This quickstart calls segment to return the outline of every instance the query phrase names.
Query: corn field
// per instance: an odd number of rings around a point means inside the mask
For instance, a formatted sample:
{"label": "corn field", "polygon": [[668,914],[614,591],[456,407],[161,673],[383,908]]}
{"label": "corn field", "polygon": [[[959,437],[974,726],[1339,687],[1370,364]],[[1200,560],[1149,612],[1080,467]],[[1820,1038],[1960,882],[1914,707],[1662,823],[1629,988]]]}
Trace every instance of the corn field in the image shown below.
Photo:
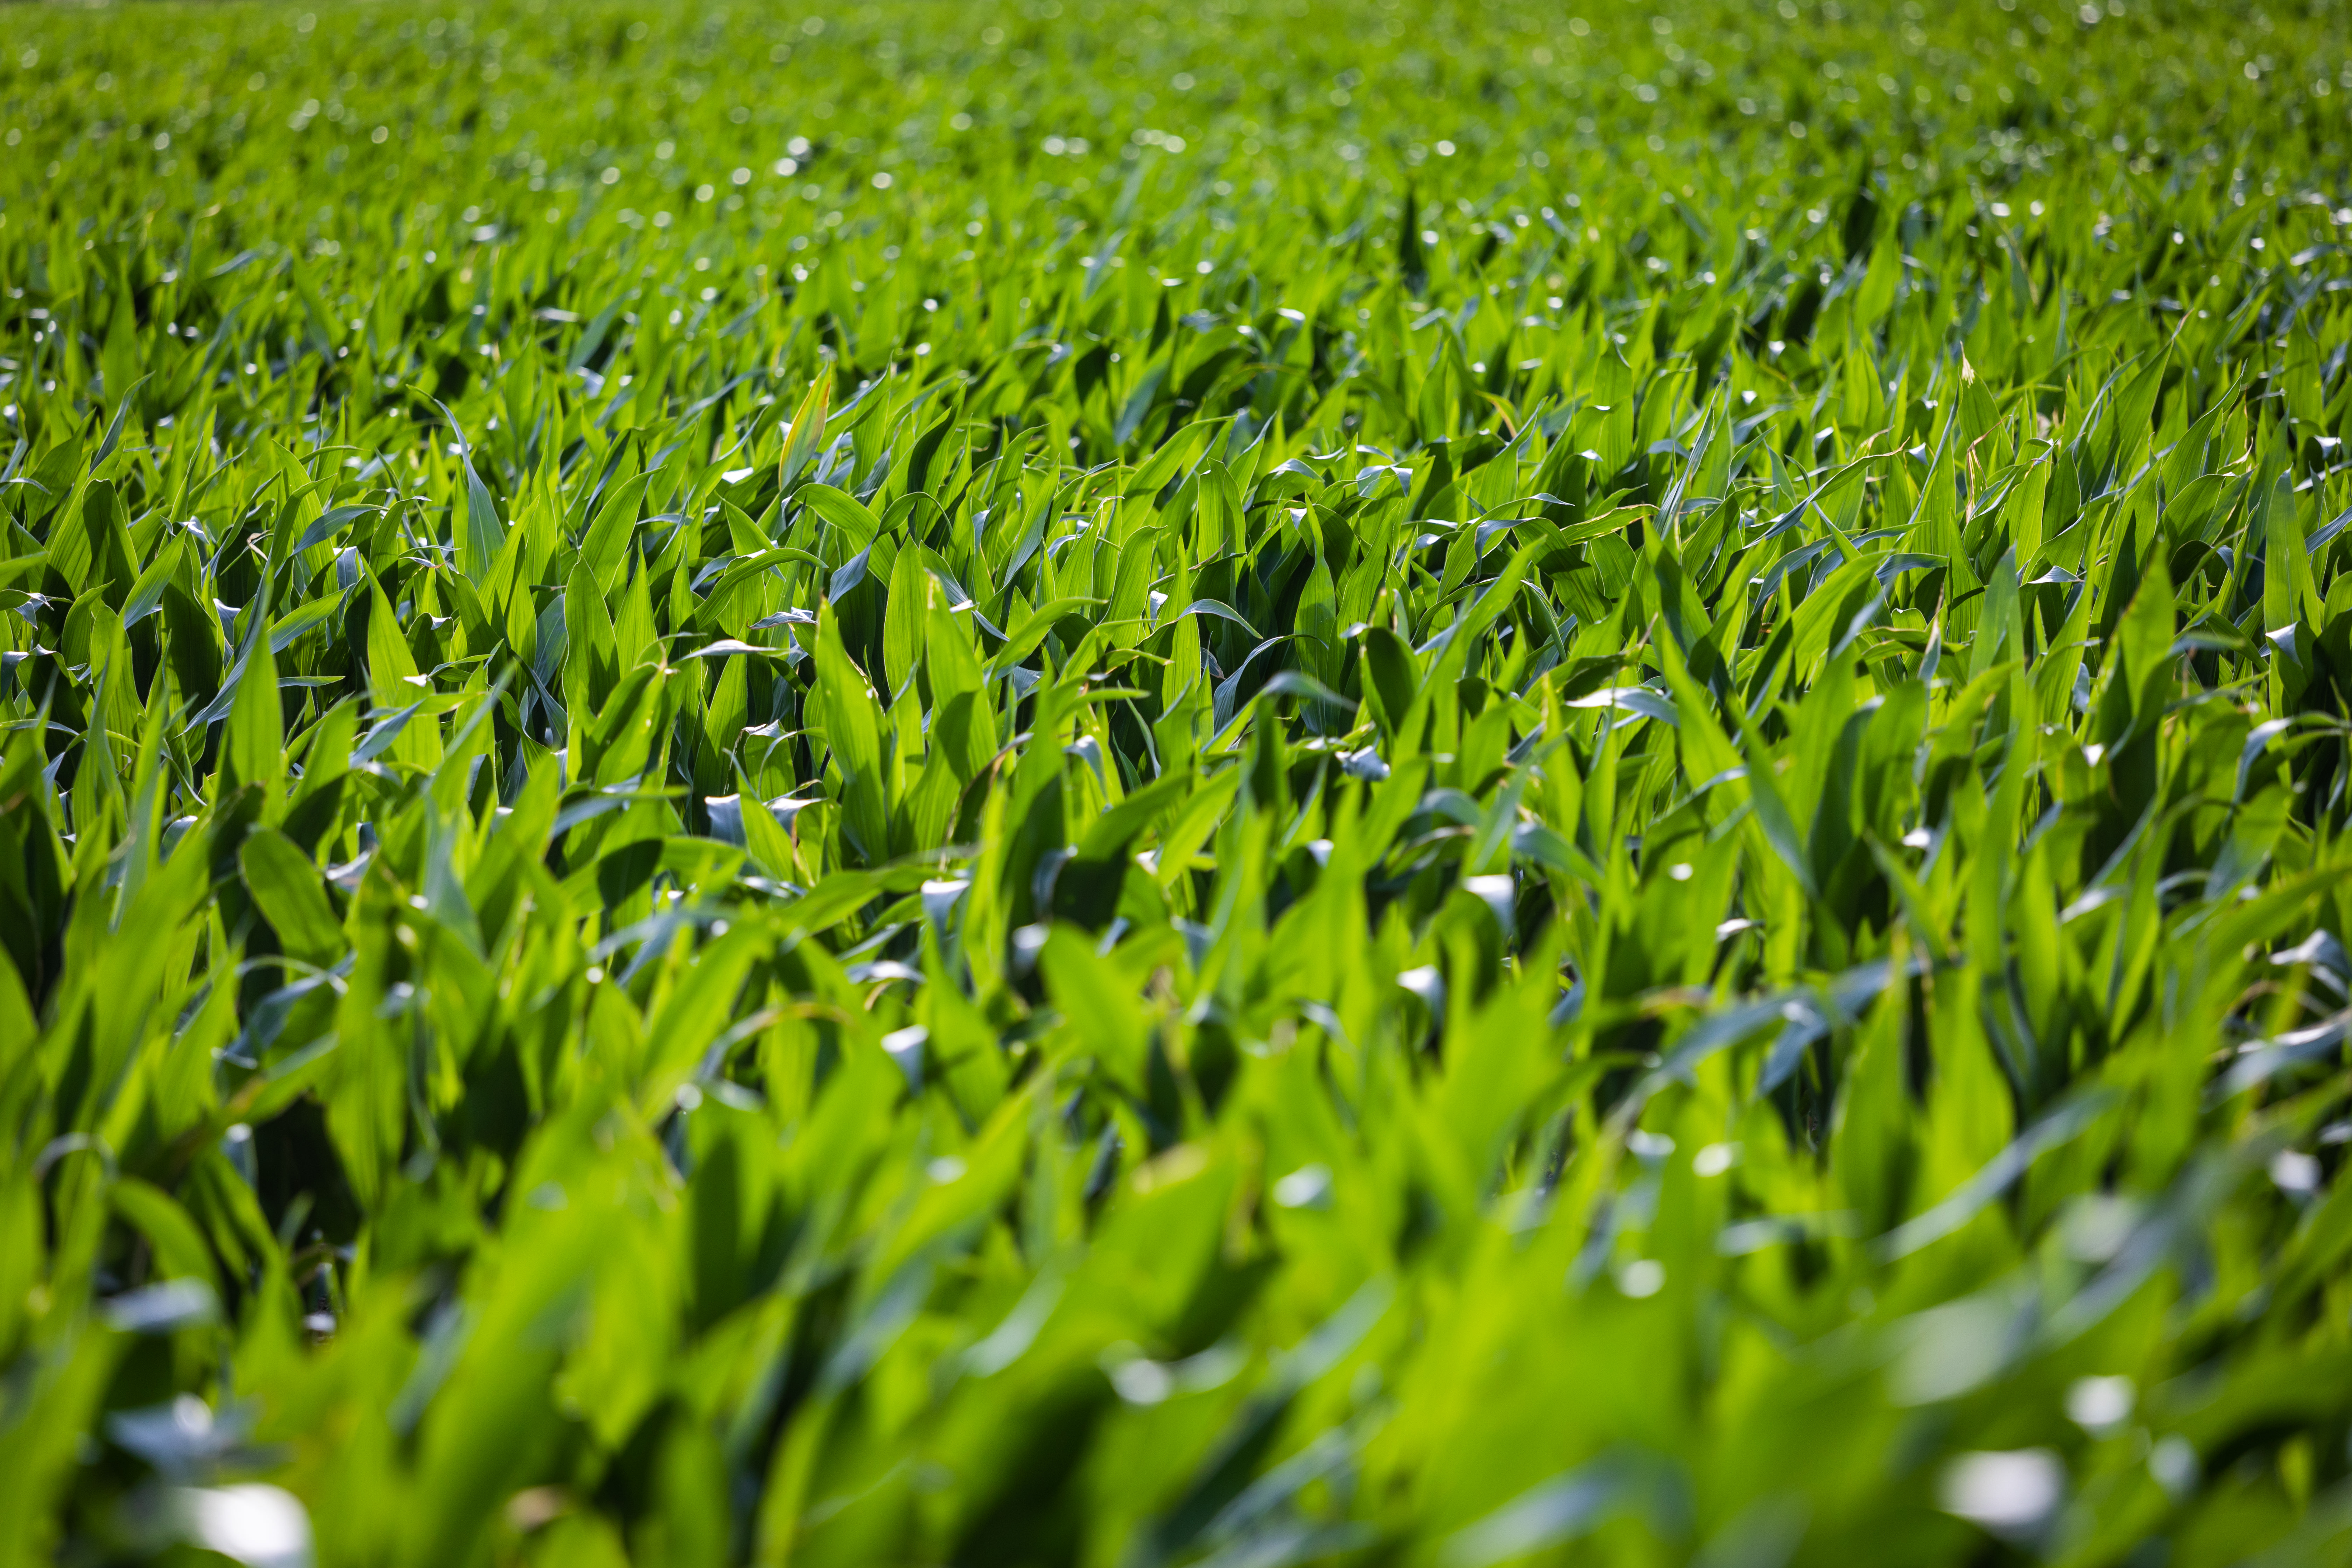
{"label": "corn field", "polygon": [[0,1563],[1348,1566],[2334,1563],[2352,1553],[2351,962],[2352,19],[2342,3],[1665,1],[1570,13],[1517,0],[784,5],[233,2],[0,10]]}

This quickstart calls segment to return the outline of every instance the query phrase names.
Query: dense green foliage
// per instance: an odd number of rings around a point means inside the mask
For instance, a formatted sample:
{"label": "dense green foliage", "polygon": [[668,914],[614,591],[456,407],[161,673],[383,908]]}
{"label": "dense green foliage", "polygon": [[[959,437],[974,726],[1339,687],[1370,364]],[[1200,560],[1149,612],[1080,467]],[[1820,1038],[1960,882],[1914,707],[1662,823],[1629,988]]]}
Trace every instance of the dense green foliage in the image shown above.
{"label": "dense green foliage", "polygon": [[2352,163],[2345,7],[1758,5],[1361,4],[678,8],[396,3],[303,11],[234,5],[0,12],[0,1565],[232,1556],[264,1563],[2332,1563],[2352,1539],[2352,1184],[2343,1181],[2352,608]]}

